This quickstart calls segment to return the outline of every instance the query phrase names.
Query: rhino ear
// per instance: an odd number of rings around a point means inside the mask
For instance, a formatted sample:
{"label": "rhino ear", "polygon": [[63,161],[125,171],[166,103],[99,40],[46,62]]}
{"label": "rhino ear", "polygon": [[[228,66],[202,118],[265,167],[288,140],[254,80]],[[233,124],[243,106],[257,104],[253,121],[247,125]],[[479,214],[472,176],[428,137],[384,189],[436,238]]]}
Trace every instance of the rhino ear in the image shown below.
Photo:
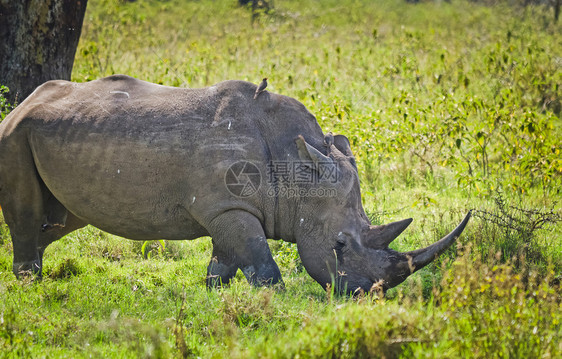
{"label": "rhino ear", "polygon": [[412,221],[412,218],[399,221],[390,223],[385,225],[374,226],[370,226],[368,232],[364,235],[363,240],[363,245],[370,248],[379,249],[386,249],[391,242],[395,239],[409,226]]}
{"label": "rhino ear", "polygon": [[347,156],[353,156],[350,145],[350,142],[346,136],[339,134],[334,136],[334,144],[339,151],[343,154]]}
{"label": "rhino ear", "polygon": [[348,159],[357,170],[357,165],[350,146],[350,142],[346,136],[339,134],[334,136],[334,144],[339,151],[343,154],[348,157]]}
{"label": "rhino ear", "polygon": [[319,151],[315,148],[308,144],[304,139],[302,135],[299,135],[295,140],[297,147],[299,157],[303,162],[307,163],[311,163],[315,170],[317,170],[323,165],[327,164],[331,164],[334,162],[330,157],[326,156]]}

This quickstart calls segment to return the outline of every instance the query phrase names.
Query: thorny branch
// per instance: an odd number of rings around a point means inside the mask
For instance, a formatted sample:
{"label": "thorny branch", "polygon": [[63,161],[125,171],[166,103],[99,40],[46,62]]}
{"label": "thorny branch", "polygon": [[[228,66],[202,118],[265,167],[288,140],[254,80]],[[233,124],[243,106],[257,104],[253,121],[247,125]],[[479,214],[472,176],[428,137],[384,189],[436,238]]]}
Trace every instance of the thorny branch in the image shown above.
{"label": "thorny branch", "polygon": [[518,232],[524,234],[526,238],[530,238],[535,230],[542,229],[548,225],[557,223],[562,221],[562,217],[554,211],[555,203],[549,210],[527,209],[512,205],[508,205],[505,200],[501,191],[497,189],[495,199],[497,211],[491,212],[485,210],[473,209],[472,212],[474,216],[483,220],[497,225],[507,230],[513,230]]}

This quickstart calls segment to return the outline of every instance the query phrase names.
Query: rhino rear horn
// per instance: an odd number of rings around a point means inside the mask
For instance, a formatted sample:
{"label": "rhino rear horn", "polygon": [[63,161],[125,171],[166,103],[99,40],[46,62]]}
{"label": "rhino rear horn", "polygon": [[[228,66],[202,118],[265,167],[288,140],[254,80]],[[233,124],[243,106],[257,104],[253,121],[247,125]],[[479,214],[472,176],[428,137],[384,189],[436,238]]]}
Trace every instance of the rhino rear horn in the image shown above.
{"label": "rhino rear horn", "polygon": [[390,223],[385,225],[371,226],[370,227],[367,234],[364,238],[363,243],[364,246],[375,249],[383,249],[388,248],[388,245],[395,239],[410,225],[413,220],[414,219],[410,218],[399,221]]}

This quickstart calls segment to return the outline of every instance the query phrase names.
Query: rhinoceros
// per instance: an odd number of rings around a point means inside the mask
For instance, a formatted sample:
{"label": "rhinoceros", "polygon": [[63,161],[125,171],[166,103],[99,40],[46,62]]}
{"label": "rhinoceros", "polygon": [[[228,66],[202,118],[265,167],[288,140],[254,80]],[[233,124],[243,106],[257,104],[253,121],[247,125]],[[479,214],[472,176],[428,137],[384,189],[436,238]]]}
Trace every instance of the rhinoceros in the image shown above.
{"label": "rhinoceros", "polygon": [[389,244],[411,223],[410,219],[383,225],[372,225],[362,206],[358,171],[348,138],[335,134],[328,143],[315,117],[296,99],[264,91],[255,100],[256,85],[243,81],[224,81],[208,88],[190,89],[161,86],[123,75],[116,75],[85,83],[50,81],[40,86],[0,124],[0,202],[13,242],[13,271],[16,276],[29,273],[41,276],[44,249],[51,243],[88,224],[116,235],[137,240],[182,240],[211,236],[213,248],[206,284],[211,287],[228,283],[239,269],[253,285],[269,285],[282,282],[280,271],[271,254],[267,239],[280,239],[295,243],[306,272],[322,286],[346,293],[370,290],[376,283],[385,290],[397,285],[445,251],[463,231],[470,217],[470,211],[459,226],[442,239],[426,248],[404,253],[390,249]]}

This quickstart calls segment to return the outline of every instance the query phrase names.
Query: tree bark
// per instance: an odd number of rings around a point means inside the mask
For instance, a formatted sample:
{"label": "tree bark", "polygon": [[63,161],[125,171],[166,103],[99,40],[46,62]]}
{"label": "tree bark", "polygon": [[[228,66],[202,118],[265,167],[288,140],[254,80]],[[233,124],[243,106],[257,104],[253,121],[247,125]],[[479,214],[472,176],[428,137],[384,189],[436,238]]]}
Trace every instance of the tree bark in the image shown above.
{"label": "tree bark", "polygon": [[49,80],[58,79],[70,80],[75,54],[81,31],[87,0],[0,0],[0,84],[10,88],[9,101],[20,103],[39,85]]}

